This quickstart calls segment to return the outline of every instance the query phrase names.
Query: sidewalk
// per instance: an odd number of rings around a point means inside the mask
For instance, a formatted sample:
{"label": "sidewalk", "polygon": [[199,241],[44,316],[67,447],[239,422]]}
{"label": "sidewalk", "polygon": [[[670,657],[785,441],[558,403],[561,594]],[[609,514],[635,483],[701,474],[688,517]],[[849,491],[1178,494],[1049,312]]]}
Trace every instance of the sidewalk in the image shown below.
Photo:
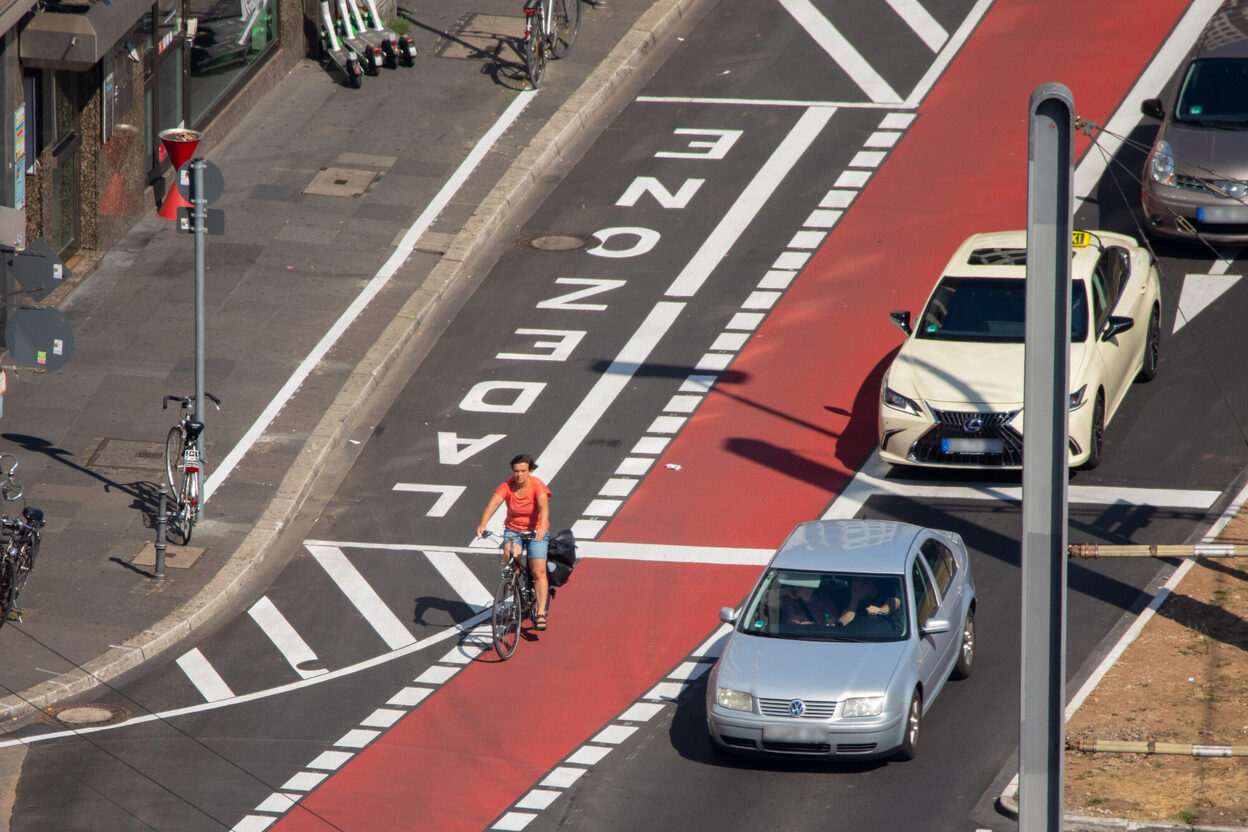
{"label": "sidewalk", "polygon": [[[205,387],[224,403],[203,415],[211,475],[251,429],[259,438],[223,482],[211,482],[204,521],[185,550],[170,546],[166,580],[154,580],[151,556],[157,487],[163,478],[164,438],[177,413],[160,409],[162,395],[193,393],[193,241],[152,212],[55,302],[75,327],[75,352],[57,374],[10,373],[0,451],[17,454],[29,504],[44,509],[48,523],[38,565],[22,598],[25,620],[0,628],[0,718],[11,724],[41,707],[91,695],[92,689],[154,658],[174,659],[180,640],[241,600],[252,580],[275,568],[281,530],[293,519],[328,465],[349,460],[349,439],[389,370],[434,316],[456,278],[469,273],[491,235],[514,220],[513,215],[605,112],[618,88],[630,84],[650,47],[698,5],[698,0],[619,0],[585,6],[580,35],[568,57],[550,65],[543,86],[419,238],[409,230],[524,86],[517,57],[506,44],[492,62],[459,39],[442,39],[466,19],[459,4],[418,0],[407,3],[419,54],[414,68],[384,70],[354,91],[310,60],[297,65],[208,156],[224,173],[226,236],[206,238]],[[300,383],[298,368],[369,284],[377,293]],[[474,31],[497,31],[521,15],[514,0],[479,0]],[[373,278],[404,245],[413,250],[389,280]],[[286,385],[295,391],[266,426],[264,413]],[[439,45],[468,58],[439,57]]]}

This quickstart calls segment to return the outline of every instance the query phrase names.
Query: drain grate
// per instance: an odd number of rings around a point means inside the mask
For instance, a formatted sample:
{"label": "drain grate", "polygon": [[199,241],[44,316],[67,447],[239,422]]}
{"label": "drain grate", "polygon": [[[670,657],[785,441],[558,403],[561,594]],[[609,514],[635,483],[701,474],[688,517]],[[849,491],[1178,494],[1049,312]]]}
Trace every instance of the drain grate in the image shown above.
{"label": "drain grate", "polygon": [[558,252],[581,251],[597,243],[597,239],[589,235],[570,233],[542,233],[521,238],[514,243],[519,249],[548,252]]}

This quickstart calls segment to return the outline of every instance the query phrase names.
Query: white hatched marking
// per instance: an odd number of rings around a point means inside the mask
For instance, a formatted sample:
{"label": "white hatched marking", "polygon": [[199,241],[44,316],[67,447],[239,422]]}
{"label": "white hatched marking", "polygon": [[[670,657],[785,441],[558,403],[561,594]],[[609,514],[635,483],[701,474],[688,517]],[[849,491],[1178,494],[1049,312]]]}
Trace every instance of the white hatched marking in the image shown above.
{"label": "white hatched marking", "polygon": [[323,752],[307,765],[309,769],[325,771],[335,771],[354,756],[353,752],[335,751],[330,750]]}
{"label": "white hatched marking", "polygon": [[621,500],[601,499],[594,499],[583,511],[583,515],[594,517],[612,517],[622,504]]}
{"label": "white hatched marking", "polygon": [[663,408],[664,412],[677,413],[692,413],[698,406],[701,402],[703,397],[695,395],[682,395],[678,394],[671,397],[665,407]]}
{"label": "white hatched marking", "polygon": [[293,776],[285,783],[280,788],[285,791],[310,791],[322,782],[328,775],[318,772],[302,771]]}
{"label": "white hatched marking", "polygon": [[869,180],[872,172],[868,170],[848,170],[841,173],[836,182],[834,187],[841,188],[861,188],[865,186]]}
{"label": "white hatched marking", "polygon": [[434,691],[430,688],[408,686],[403,688],[388,700],[386,704],[396,706],[413,707],[418,704],[431,693]]}
{"label": "white hatched marking", "polygon": [[912,113],[903,113],[898,112],[887,114],[881,122],[880,129],[903,130],[908,128],[916,116]]}
{"label": "white hatched marking", "polygon": [[726,370],[734,359],[735,355],[727,353],[706,353],[702,357],[695,365],[694,369],[702,371],[721,371]]}
{"label": "white hatched marking", "polygon": [[577,520],[572,527],[573,533],[578,542],[593,540],[602,530],[605,526],[607,521],[603,520],[582,519]]}
{"label": "white hatched marking", "polygon": [[362,720],[359,725],[369,728],[387,728],[391,727],[404,716],[408,713],[406,711],[388,708],[378,708],[372,712],[369,716]]}
{"label": "white hatched marking", "polygon": [[887,154],[881,151],[858,151],[848,165],[854,168],[876,168],[883,162]]}
{"label": "white hatched marking", "polygon": [[352,729],[337,741],[333,744],[337,746],[357,749],[366,747],[373,739],[380,735],[379,731],[374,730],[356,729]]}
{"label": "white hatched marking", "polygon": [[815,209],[807,218],[804,225],[809,227],[831,229],[843,214],[843,210],[837,209]]}
{"label": "white hatched marking", "polygon": [[707,672],[711,667],[711,663],[701,662],[684,662],[668,674],[668,678],[688,681],[698,678]]}
{"label": "white hatched marking", "polygon": [[574,784],[582,775],[586,773],[587,769],[564,766],[560,766],[552,770],[550,774],[540,782],[540,786],[565,789]]}
{"label": "white hatched marking", "polygon": [[510,811],[491,827],[491,829],[503,830],[505,832],[518,832],[526,828],[529,823],[537,817],[537,815],[530,813]]}
{"label": "white hatched marking", "polygon": [[902,99],[880,75],[873,69],[853,46],[809,0],[780,0],[781,4],[851,79],[874,103],[900,103]]}
{"label": "white hatched marking", "polygon": [[298,796],[284,794],[275,792],[255,807],[256,811],[276,813],[285,813],[294,806]]}
{"label": "white hatched marking", "polygon": [[443,551],[424,551],[425,556],[460,598],[475,612],[491,607],[493,602],[493,593],[486,588],[472,571],[468,568],[456,553]]}
{"label": "white hatched marking", "polygon": [[231,832],[262,832],[268,829],[278,818],[253,815],[248,815],[238,822],[231,830]]}
{"label": "white hatched marking", "polygon": [[687,377],[682,383],[679,389],[680,392],[697,393],[704,394],[709,393],[714,384],[717,379],[716,375],[699,375],[695,374]]}
{"label": "white hatched marking", "polygon": [[176,662],[206,701],[213,702],[231,698],[235,695],[227,684],[206,659],[198,648],[194,648],[178,658]]}
{"label": "white hatched marking", "polygon": [[809,230],[800,230],[794,234],[787,247],[793,249],[817,249],[826,236],[826,232]]}
{"label": "white hatched marking", "polygon": [[819,204],[819,208],[842,209],[848,208],[853,201],[857,194],[857,190],[843,189],[832,189],[827,192]]}
{"label": "white hatched marking", "polygon": [[938,52],[950,36],[940,23],[916,0],[886,0],[901,18],[929,48],[933,52]]}
{"label": "white hatched marking", "polygon": [[713,351],[722,352],[736,352],[743,348],[748,341],[750,333],[731,332],[733,333],[720,333],[709,349]]}
{"label": "white hatched marking", "polygon": [[781,293],[768,291],[753,291],[742,305],[743,309],[769,309],[781,298]]}
{"label": "white hatched marking", "polygon": [[[683,425],[687,417],[671,416],[659,416],[654,419],[647,431],[648,433],[667,434],[671,434],[677,432]],[[726,356],[730,361],[732,356]]]}
{"label": "white hatched marking", "polygon": [[[794,270],[769,269],[765,274],[756,288],[765,289],[782,290],[787,288],[798,273]],[[821,240],[826,235],[819,231],[818,233]]]}
{"label": "white hatched marking", "polygon": [[599,492],[600,496],[611,497],[627,497],[636,486],[638,480],[623,478],[613,478],[607,481]]}
{"label": "white hatched marking", "polygon": [[639,703],[634,704],[617,718],[622,721],[643,722],[649,721],[654,716],[663,710],[664,706],[656,703]]}
{"label": "white hatched marking", "polygon": [[686,685],[682,683],[670,682],[660,682],[646,694],[640,698],[652,700],[674,700],[678,698],[685,689]]}
{"label": "white hatched marking", "polygon": [[419,684],[439,685],[447,681],[457,673],[460,668],[446,666],[434,665],[427,669],[418,677],[414,681]]}
{"label": "white hatched marking", "polygon": [[799,270],[804,267],[810,256],[809,252],[795,251],[787,251],[780,254],[774,263],[772,267],[776,269],[795,270]]}
{"label": "white hatched marking", "polygon": [[670,442],[670,438],[666,437],[642,437],[633,448],[631,453],[636,454],[656,455],[661,454],[666,447]]}
{"label": "white hatched marking", "polygon": [[642,457],[626,457],[615,471],[615,474],[625,476],[643,476],[650,468],[654,460]]}
{"label": "white hatched marking", "polygon": [[518,809],[529,809],[542,811],[549,807],[553,801],[559,797],[560,792],[551,790],[537,789],[533,789],[515,804]]}
{"label": "white hatched marking", "polygon": [[896,144],[902,134],[897,131],[877,131],[872,133],[864,143],[865,147],[892,148]]}
{"label": "white hatched marking", "polygon": [[327,673],[328,669],[305,670],[298,668],[300,663],[317,660],[316,655],[267,596],[258,600],[247,612],[301,678],[305,679]]}
{"label": "white hatched marking", "polygon": [[568,757],[565,762],[584,765],[594,765],[605,757],[612,749],[608,747],[585,745]]}
{"label": "white hatched marking", "polygon": [[638,729],[634,726],[614,725],[609,725],[592,738],[590,742],[600,743],[610,745],[616,745],[628,739]]}
{"label": "white hatched marking", "polygon": [[391,650],[413,643],[415,640],[409,631],[349,561],[338,547],[305,544],[309,551]]}
{"label": "white hatched marking", "polygon": [[731,330],[755,330],[765,317],[762,313],[738,312],[732,318],[725,328]]}

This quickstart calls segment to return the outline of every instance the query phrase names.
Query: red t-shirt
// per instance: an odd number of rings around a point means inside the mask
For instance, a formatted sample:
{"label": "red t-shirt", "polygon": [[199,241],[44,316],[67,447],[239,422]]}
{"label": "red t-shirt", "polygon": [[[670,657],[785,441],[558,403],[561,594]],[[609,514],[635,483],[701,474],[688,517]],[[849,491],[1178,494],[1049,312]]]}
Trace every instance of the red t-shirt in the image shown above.
{"label": "red t-shirt", "polygon": [[552,493],[544,482],[534,476],[530,476],[530,488],[527,495],[521,497],[516,494],[513,478],[509,478],[496,488],[495,493],[502,497],[507,509],[505,523],[506,527],[515,531],[535,531],[540,517],[540,511],[536,498],[537,493],[544,493],[548,500]]}

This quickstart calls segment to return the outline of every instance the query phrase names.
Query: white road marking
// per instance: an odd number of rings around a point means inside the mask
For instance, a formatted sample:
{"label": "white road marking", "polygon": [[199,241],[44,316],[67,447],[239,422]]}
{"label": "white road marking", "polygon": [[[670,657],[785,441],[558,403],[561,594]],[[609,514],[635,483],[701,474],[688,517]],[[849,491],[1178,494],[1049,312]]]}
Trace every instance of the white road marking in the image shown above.
{"label": "white road marking", "polygon": [[540,786],[559,788],[570,788],[588,769],[560,765],[552,770],[548,776],[541,781]]}
{"label": "white road marking", "polygon": [[410,632],[345,556],[341,549],[332,546],[308,545],[308,550],[370,625],[379,635],[391,650],[411,644],[415,640]]}
{"label": "white road marking", "polygon": [[917,0],[886,0],[898,15],[933,52],[938,52],[949,37],[945,30]]}
{"label": "white road marking", "polygon": [[901,103],[901,98],[881,76],[875,71],[852,45],[809,0],[779,0],[779,2],[864,93],[875,103]]}
{"label": "white road marking", "polygon": [[329,672],[325,668],[313,670],[301,670],[298,665],[304,662],[316,660],[317,656],[267,596],[260,598],[247,612],[300,677],[304,679]]}
{"label": "white road marking", "polygon": [[945,43],[928,69],[904,101],[905,108],[912,109],[918,106],[926,97],[928,93],[978,25],[993,3],[993,0],[978,0],[974,6],[955,32]]}
{"label": "white road marking", "polygon": [[391,255],[306,357],[242,437],[205,481],[203,499],[206,503],[264,432],[329,351],[407,260],[421,236],[425,233],[492,148],[495,142],[505,133],[533,99],[536,91],[520,92],[499,118],[474,146],[468,155],[409,228]]}
{"label": "white road marking", "polygon": [[426,557],[452,589],[474,612],[491,607],[493,602],[493,592],[486,588],[476,576],[455,553],[442,550],[427,550],[423,552]]}
{"label": "white road marking", "polygon": [[441,517],[445,516],[458,498],[465,490],[467,486],[425,484],[398,482],[392,487],[394,491],[422,493],[433,493],[439,495],[430,508],[426,511],[425,516],[432,517]]}
{"label": "white road marking", "polygon": [[178,658],[176,662],[207,702],[215,702],[233,698],[234,694],[224,680],[206,659],[198,648],[194,648]]}
{"label": "white road marking", "polygon": [[1235,285],[1243,276],[1225,274],[1238,255],[1239,249],[1222,250],[1222,257],[1214,262],[1206,274],[1186,274],[1182,285],[1172,333],[1176,333],[1195,317]]}
{"label": "white road marking", "polygon": [[835,108],[811,107],[802,116],[751,180],[690,261],[665,292],[670,297],[691,297],[695,295],[746,228],[770,198],[780,183],[817,137],[835,112]]}

